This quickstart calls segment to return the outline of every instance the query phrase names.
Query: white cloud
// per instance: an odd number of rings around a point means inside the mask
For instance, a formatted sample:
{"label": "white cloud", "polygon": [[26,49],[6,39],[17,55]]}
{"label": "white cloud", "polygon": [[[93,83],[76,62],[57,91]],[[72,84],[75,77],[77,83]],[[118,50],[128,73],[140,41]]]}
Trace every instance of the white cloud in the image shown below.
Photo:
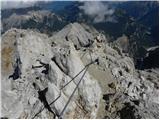
{"label": "white cloud", "polygon": [[4,9],[17,8],[23,8],[27,7],[34,6],[37,1],[33,0],[32,1],[30,0],[16,0],[18,1],[12,0],[13,1],[9,0],[11,1],[4,0],[6,1],[2,0],[1,3],[1,8]]}
{"label": "white cloud", "polygon": [[0,0],[1,2],[1,8],[4,9],[19,8],[24,8],[33,6],[38,2],[42,2],[42,1],[46,3],[47,2],[52,1],[54,0]]}
{"label": "white cloud", "polygon": [[107,4],[103,4],[103,2],[101,1],[84,1],[84,5],[79,7],[81,8],[79,9],[82,9],[86,15],[90,16],[90,17],[94,18],[94,22],[102,22],[106,21],[115,22],[115,19],[113,17],[114,9],[110,9]]}

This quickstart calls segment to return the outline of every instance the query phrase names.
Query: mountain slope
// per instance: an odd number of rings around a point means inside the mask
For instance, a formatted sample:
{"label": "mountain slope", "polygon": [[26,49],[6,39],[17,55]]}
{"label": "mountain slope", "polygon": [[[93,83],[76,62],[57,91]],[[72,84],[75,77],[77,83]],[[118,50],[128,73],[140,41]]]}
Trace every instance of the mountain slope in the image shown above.
{"label": "mountain slope", "polygon": [[98,31],[102,31],[104,32],[106,36],[110,36],[110,41],[114,41],[116,40],[124,34],[127,36],[129,41],[131,50],[129,52],[130,57],[132,57],[136,60],[138,58],[144,57],[145,52],[144,48],[147,48],[152,47],[158,45],[159,34],[158,25],[159,27],[158,16],[158,11],[159,7],[157,1],[145,1],[139,2],[141,1],[137,1],[131,2],[133,1],[127,2],[113,2],[109,1],[101,2],[105,5],[114,10],[113,16],[116,21],[108,21],[103,21],[95,23],[93,18],[92,15],[86,15],[84,11],[79,7],[84,6],[85,2],[73,2],[67,1],[68,5],[64,6],[63,9],[58,10],[57,13],[58,14],[62,16],[62,18],[69,23],[71,22],[75,22],[86,23],[95,27]]}
{"label": "mountain slope", "polygon": [[35,10],[30,9],[28,12],[20,14],[16,13],[11,14],[10,16],[6,18],[4,16],[2,19],[2,33],[6,31],[11,28],[15,28],[30,29],[35,29],[41,32],[46,33],[50,35],[54,32],[64,27],[65,23],[60,17],[49,11],[45,10]]}
{"label": "mountain slope", "polygon": [[[111,48],[104,35],[84,24],[82,25],[78,23],[74,23],[66,26],[61,30],[50,37],[46,35],[33,30],[11,29],[6,32],[2,35],[2,64],[2,109],[2,117],[9,118],[86,118],[158,118],[158,91],[159,88],[158,83],[158,69],[144,70],[136,70],[133,60],[120,50]],[[82,80],[64,112],[62,112],[70,97],[80,80]]]}

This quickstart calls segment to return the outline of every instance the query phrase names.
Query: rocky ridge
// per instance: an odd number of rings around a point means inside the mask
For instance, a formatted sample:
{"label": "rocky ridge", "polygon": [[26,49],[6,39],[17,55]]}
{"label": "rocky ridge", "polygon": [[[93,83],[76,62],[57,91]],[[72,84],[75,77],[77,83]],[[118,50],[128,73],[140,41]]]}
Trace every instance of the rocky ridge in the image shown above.
{"label": "rocky ridge", "polygon": [[[2,117],[13,118],[54,118],[58,117],[67,118],[158,118],[158,88],[159,90],[158,82],[159,76],[158,69],[138,70],[135,69],[133,60],[120,50],[114,49],[106,42],[107,40],[104,35],[94,29],[94,31],[87,25],[76,23],[68,25],[57,33],[50,37],[33,30],[11,29],[6,32],[2,35],[2,97]],[[78,83],[81,78],[83,78],[78,88],[62,116],[59,116]],[[86,65],[93,61],[97,61],[90,65],[86,72],[82,71],[76,78],[74,78]],[[75,79],[66,86],[65,86],[71,79]],[[54,103],[53,100],[57,100]]]}
{"label": "rocky ridge", "polygon": [[64,26],[64,21],[63,23],[62,18],[55,14],[49,11],[45,10],[32,10],[25,13],[18,15],[20,14],[13,13],[9,16],[7,17],[2,19],[2,33],[3,33],[11,28],[28,29],[35,29],[40,32],[50,34],[54,31],[54,32],[60,29]]}

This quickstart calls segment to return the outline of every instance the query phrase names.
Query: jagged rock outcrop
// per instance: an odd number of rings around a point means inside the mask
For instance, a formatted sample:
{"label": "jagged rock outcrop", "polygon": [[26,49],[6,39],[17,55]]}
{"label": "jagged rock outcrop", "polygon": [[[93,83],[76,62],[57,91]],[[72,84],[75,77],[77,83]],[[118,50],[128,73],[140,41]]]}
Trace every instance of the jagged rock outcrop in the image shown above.
{"label": "jagged rock outcrop", "polygon": [[[50,41],[46,35],[38,33],[34,31],[29,30],[25,30],[11,29],[5,33],[2,37],[2,76],[2,96],[7,96],[2,98],[2,113],[3,117],[12,118],[53,118],[59,115],[62,111],[73,91],[82,76],[84,72],[80,73],[79,76],[63,89],[61,89],[64,85],[75,77],[85,66],[81,61],[79,56],[74,47],[73,43],[70,40],[64,47],[64,44],[58,44],[54,41]],[[78,89],[71,100],[71,102],[64,112],[64,114],[60,117],[67,118],[95,118],[98,109],[100,96],[101,96],[101,90],[97,81],[86,72],[81,83]],[[59,99],[55,103],[49,104],[60,95]],[[52,46],[52,42],[55,42],[56,46]],[[44,110],[37,114],[43,108],[44,106]],[[83,38],[77,38],[82,41]],[[10,100],[14,95],[14,99]],[[16,111],[13,109],[19,109]]]}
{"label": "jagged rock outcrop", "polygon": [[52,40],[62,43],[67,41],[72,42],[73,42],[74,45],[77,50],[81,48],[82,47],[89,47],[90,44],[92,44],[94,36],[83,28],[80,24],[76,23],[72,23],[74,24],[70,24],[65,27],[65,28],[60,31],[55,35],[51,38]]}
{"label": "jagged rock outcrop", "polygon": [[112,42],[114,43],[112,43],[115,48],[117,47],[122,49],[122,51],[120,52],[127,53],[128,53],[130,45],[129,42],[129,38],[128,40],[127,36],[123,35],[120,37],[115,41]]}
{"label": "jagged rock outcrop", "polygon": [[[158,69],[151,71],[153,70],[145,71],[137,71],[134,67],[134,65],[133,60],[128,57],[123,55],[118,55],[114,50],[114,52],[109,49],[105,50],[109,52],[106,53],[113,53],[108,57],[107,58],[107,63],[110,63],[109,64],[108,68],[112,70],[112,74],[116,80],[117,81],[108,85],[116,92],[109,93],[104,96],[107,105],[106,108],[109,113],[107,113],[106,118],[158,118],[158,110],[159,112],[158,103],[158,94],[159,88],[157,87],[159,78]],[[146,77],[150,75],[150,78]]]}
{"label": "jagged rock outcrop", "polygon": [[[2,97],[2,117],[13,118],[54,118],[58,117],[67,118],[99,118],[97,117],[106,118],[158,118],[158,91],[159,88],[158,83],[159,76],[158,69],[138,70],[136,69],[132,58],[128,57],[128,55],[118,48],[118,49],[108,43],[104,35],[93,29],[93,32],[87,25],[76,23],[68,25],[60,31],[54,34],[50,37],[32,30],[12,29],[3,34],[2,39]],[[69,104],[62,115],[63,116],[59,116],[77,85],[82,77],[82,80],[78,88],[72,98]],[[91,62],[93,63],[88,68],[85,66]],[[86,67],[87,71],[79,72],[85,68]]]}
{"label": "jagged rock outcrop", "polygon": [[[104,99],[106,100],[106,118],[158,118],[158,110],[159,112],[158,103],[158,90],[159,88],[157,87],[159,78],[158,69],[149,71],[147,72],[143,71],[139,71],[135,69],[135,66],[132,58],[128,57],[128,55],[116,49],[114,50],[115,47],[111,45],[111,46],[104,42],[95,39],[94,43],[92,45],[89,49],[90,56],[89,53],[88,56],[84,59],[90,60],[89,56],[93,57],[91,58],[94,59],[98,58],[99,62],[98,66],[104,71],[110,70],[114,79],[112,78],[108,78],[107,80],[111,79],[111,83],[107,85],[110,87],[103,93],[104,95]],[[100,79],[103,78],[104,75],[101,75]],[[150,78],[146,77],[148,76],[152,76]],[[97,75],[99,75],[98,72],[97,70]],[[102,79],[105,84],[104,80],[106,79]],[[95,69],[97,68],[92,68]],[[147,75],[144,74],[146,73]],[[99,79],[98,80],[100,83]],[[109,89],[110,88],[111,92]]]}

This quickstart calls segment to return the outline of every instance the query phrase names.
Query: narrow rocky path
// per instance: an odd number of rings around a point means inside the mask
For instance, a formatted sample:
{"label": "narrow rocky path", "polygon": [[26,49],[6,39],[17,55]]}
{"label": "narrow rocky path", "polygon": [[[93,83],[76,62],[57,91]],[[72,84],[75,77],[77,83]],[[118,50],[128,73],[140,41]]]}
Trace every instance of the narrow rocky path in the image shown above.
{"label": "narrow rocky path", "polygon": [[[105,117],[107,113],[106,113],[107,111],[105,109],[106,104],[104,98],[103,100],[103,95],[107,94],[108,93],[113,92],[113,89],[112,89],[107,85],[113,82],[115,82],[115,80],[112,75],[110,70],[106,69],[104,70],[100,69],[98,65],[94,64],[90,66],[88,70],[89,74],[97,80],[101,88],[102,92],[101,98],[100,100],[99,109],[97,113],[97,118],[103,118]],[[87,55],[90,53],[85,53],[83,56],[82,60],[84,64],[87,64],[88,62]]]}

